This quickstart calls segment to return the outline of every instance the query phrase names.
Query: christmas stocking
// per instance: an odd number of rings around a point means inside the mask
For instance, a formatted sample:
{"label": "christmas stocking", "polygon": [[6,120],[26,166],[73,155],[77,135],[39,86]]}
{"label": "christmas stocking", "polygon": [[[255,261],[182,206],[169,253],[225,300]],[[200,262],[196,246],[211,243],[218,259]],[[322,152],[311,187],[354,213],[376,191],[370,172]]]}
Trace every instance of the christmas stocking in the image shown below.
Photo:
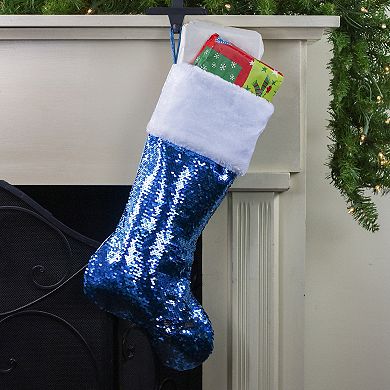
{"label": "christmas stocking", "polygon": [[272,103],[246,90],[200,68],[186,63],[172,65],[153,115],[147,127],[147,138],[135,180],[122,216],[115,230],[103,243],[89,261],[84,278],[84,291],[99,307],[121,318],[129,320],[145,329],[158,356],[165,365],[178,370],[187,370],[201,364],[213,350],[213,328],[206,313],[190,291],[190,276],[196,242],[208,221],[224,198],[235,178],[246,173],[258,137],[264,129],[274,109]]}

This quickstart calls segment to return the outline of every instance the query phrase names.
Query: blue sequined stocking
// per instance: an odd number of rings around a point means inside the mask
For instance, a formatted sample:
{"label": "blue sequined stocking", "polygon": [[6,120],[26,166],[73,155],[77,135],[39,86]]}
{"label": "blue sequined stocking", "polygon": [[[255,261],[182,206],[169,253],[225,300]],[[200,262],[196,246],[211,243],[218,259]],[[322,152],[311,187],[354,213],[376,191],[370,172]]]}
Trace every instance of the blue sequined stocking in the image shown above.
{"label": "blue sequined stocking", "polygon": [[89,261],[84,278],[84,290],[88,297],[101,308],[121,318],[129,320],[146,330],[157,354],[165,365],[178,370],[191,369],[202,363],[213,350],[213,329],[206,313],[190,291],[190,274],[197,240],[208,221],[225,196],[228,189],[236,177],[236,173],[201,155],[149,134],[144,149],[134,184],[122,216],[115,230],[103,243]]}

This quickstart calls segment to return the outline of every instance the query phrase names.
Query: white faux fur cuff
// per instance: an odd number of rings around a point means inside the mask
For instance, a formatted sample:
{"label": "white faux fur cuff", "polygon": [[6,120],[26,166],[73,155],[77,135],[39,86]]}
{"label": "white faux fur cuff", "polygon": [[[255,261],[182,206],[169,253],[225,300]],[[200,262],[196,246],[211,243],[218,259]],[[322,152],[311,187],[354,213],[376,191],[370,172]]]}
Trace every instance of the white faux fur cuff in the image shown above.
{"label": "white faux fur cuff", "polygon": [[173,64],[164,85],[158,102],[147,128],[147,132],[167,140],[205,156],[240,175],[244,175],[247,171],[257,140],[264,129],[274,110],[273,104],[262,98],[256,96],[248,91],[217,76],[190,64]]}

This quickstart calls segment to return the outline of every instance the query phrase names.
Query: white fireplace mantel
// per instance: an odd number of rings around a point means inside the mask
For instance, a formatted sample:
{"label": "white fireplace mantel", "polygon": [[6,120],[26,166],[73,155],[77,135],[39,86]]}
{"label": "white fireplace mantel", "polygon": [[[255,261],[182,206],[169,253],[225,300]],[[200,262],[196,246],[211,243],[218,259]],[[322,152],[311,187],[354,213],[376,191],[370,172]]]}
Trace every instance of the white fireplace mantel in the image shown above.
{"label": "white fireplace mantel", "polygon": [[[167,16],[133,15],[55,15],[51,16],[41,15],[30,16],[26,15],[13,15],[11,16],[0,16],[0,23],[2,31],[2,39],[98,39],[166,39],[166,28],[170,26]],[[192,20],[206,20],[234,27],[253,29],[260,29],[263,39],[288,39],[319,40],[326,29],[337,27],[339,23],[338,17],[318,16],[294,16],[280,15],[276,16],[240,15],[221,15],[195,16],[187,15],[184,22]],[[50,28],[50,35],[46,34]]]}
{"label": "white fireplace mantel", "polygon": [[[203,232],[203,303],[213,323],[215,331],[215,350],[204,365],[203,374],[204,390],[302,390],[304,386],[304,277],[306,226],[306,43],[319,40],[325,31],[339,26],[339,17],[313,16],[210,16],[186,17],[186,20],[203,19],[231,26],[258,30],[264,39],[265,53],[263,60],[284,73],[285,81],[274,100],[275,112],[259,140],[247,175],[236,180],[228,195]],[[0,123],[0,178],[14,184],[129,184],[133,181],[146,136],[145,128],[155,105],[171,63],[167,17],[138,15],[114,16],[81,15],[77,16],[0,16],[0,104],[2,108]]]}

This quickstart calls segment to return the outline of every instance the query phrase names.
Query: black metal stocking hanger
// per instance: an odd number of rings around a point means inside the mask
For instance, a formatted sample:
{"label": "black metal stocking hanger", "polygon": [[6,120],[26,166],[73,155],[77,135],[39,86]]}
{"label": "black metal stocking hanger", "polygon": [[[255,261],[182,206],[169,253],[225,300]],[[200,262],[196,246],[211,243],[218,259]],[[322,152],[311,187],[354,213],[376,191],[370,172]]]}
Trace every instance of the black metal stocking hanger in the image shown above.
{"label": "black metal stocking hanger", "polygon": [[173,33],[177,34],[180,33],[183,23],[185,15],[207,15],[207,10],[202,7],[183,7],[184,0],[172,0],[171,7],[156,7],[150,8],[146,10],[146,14],[151,15],[168,15]]}

